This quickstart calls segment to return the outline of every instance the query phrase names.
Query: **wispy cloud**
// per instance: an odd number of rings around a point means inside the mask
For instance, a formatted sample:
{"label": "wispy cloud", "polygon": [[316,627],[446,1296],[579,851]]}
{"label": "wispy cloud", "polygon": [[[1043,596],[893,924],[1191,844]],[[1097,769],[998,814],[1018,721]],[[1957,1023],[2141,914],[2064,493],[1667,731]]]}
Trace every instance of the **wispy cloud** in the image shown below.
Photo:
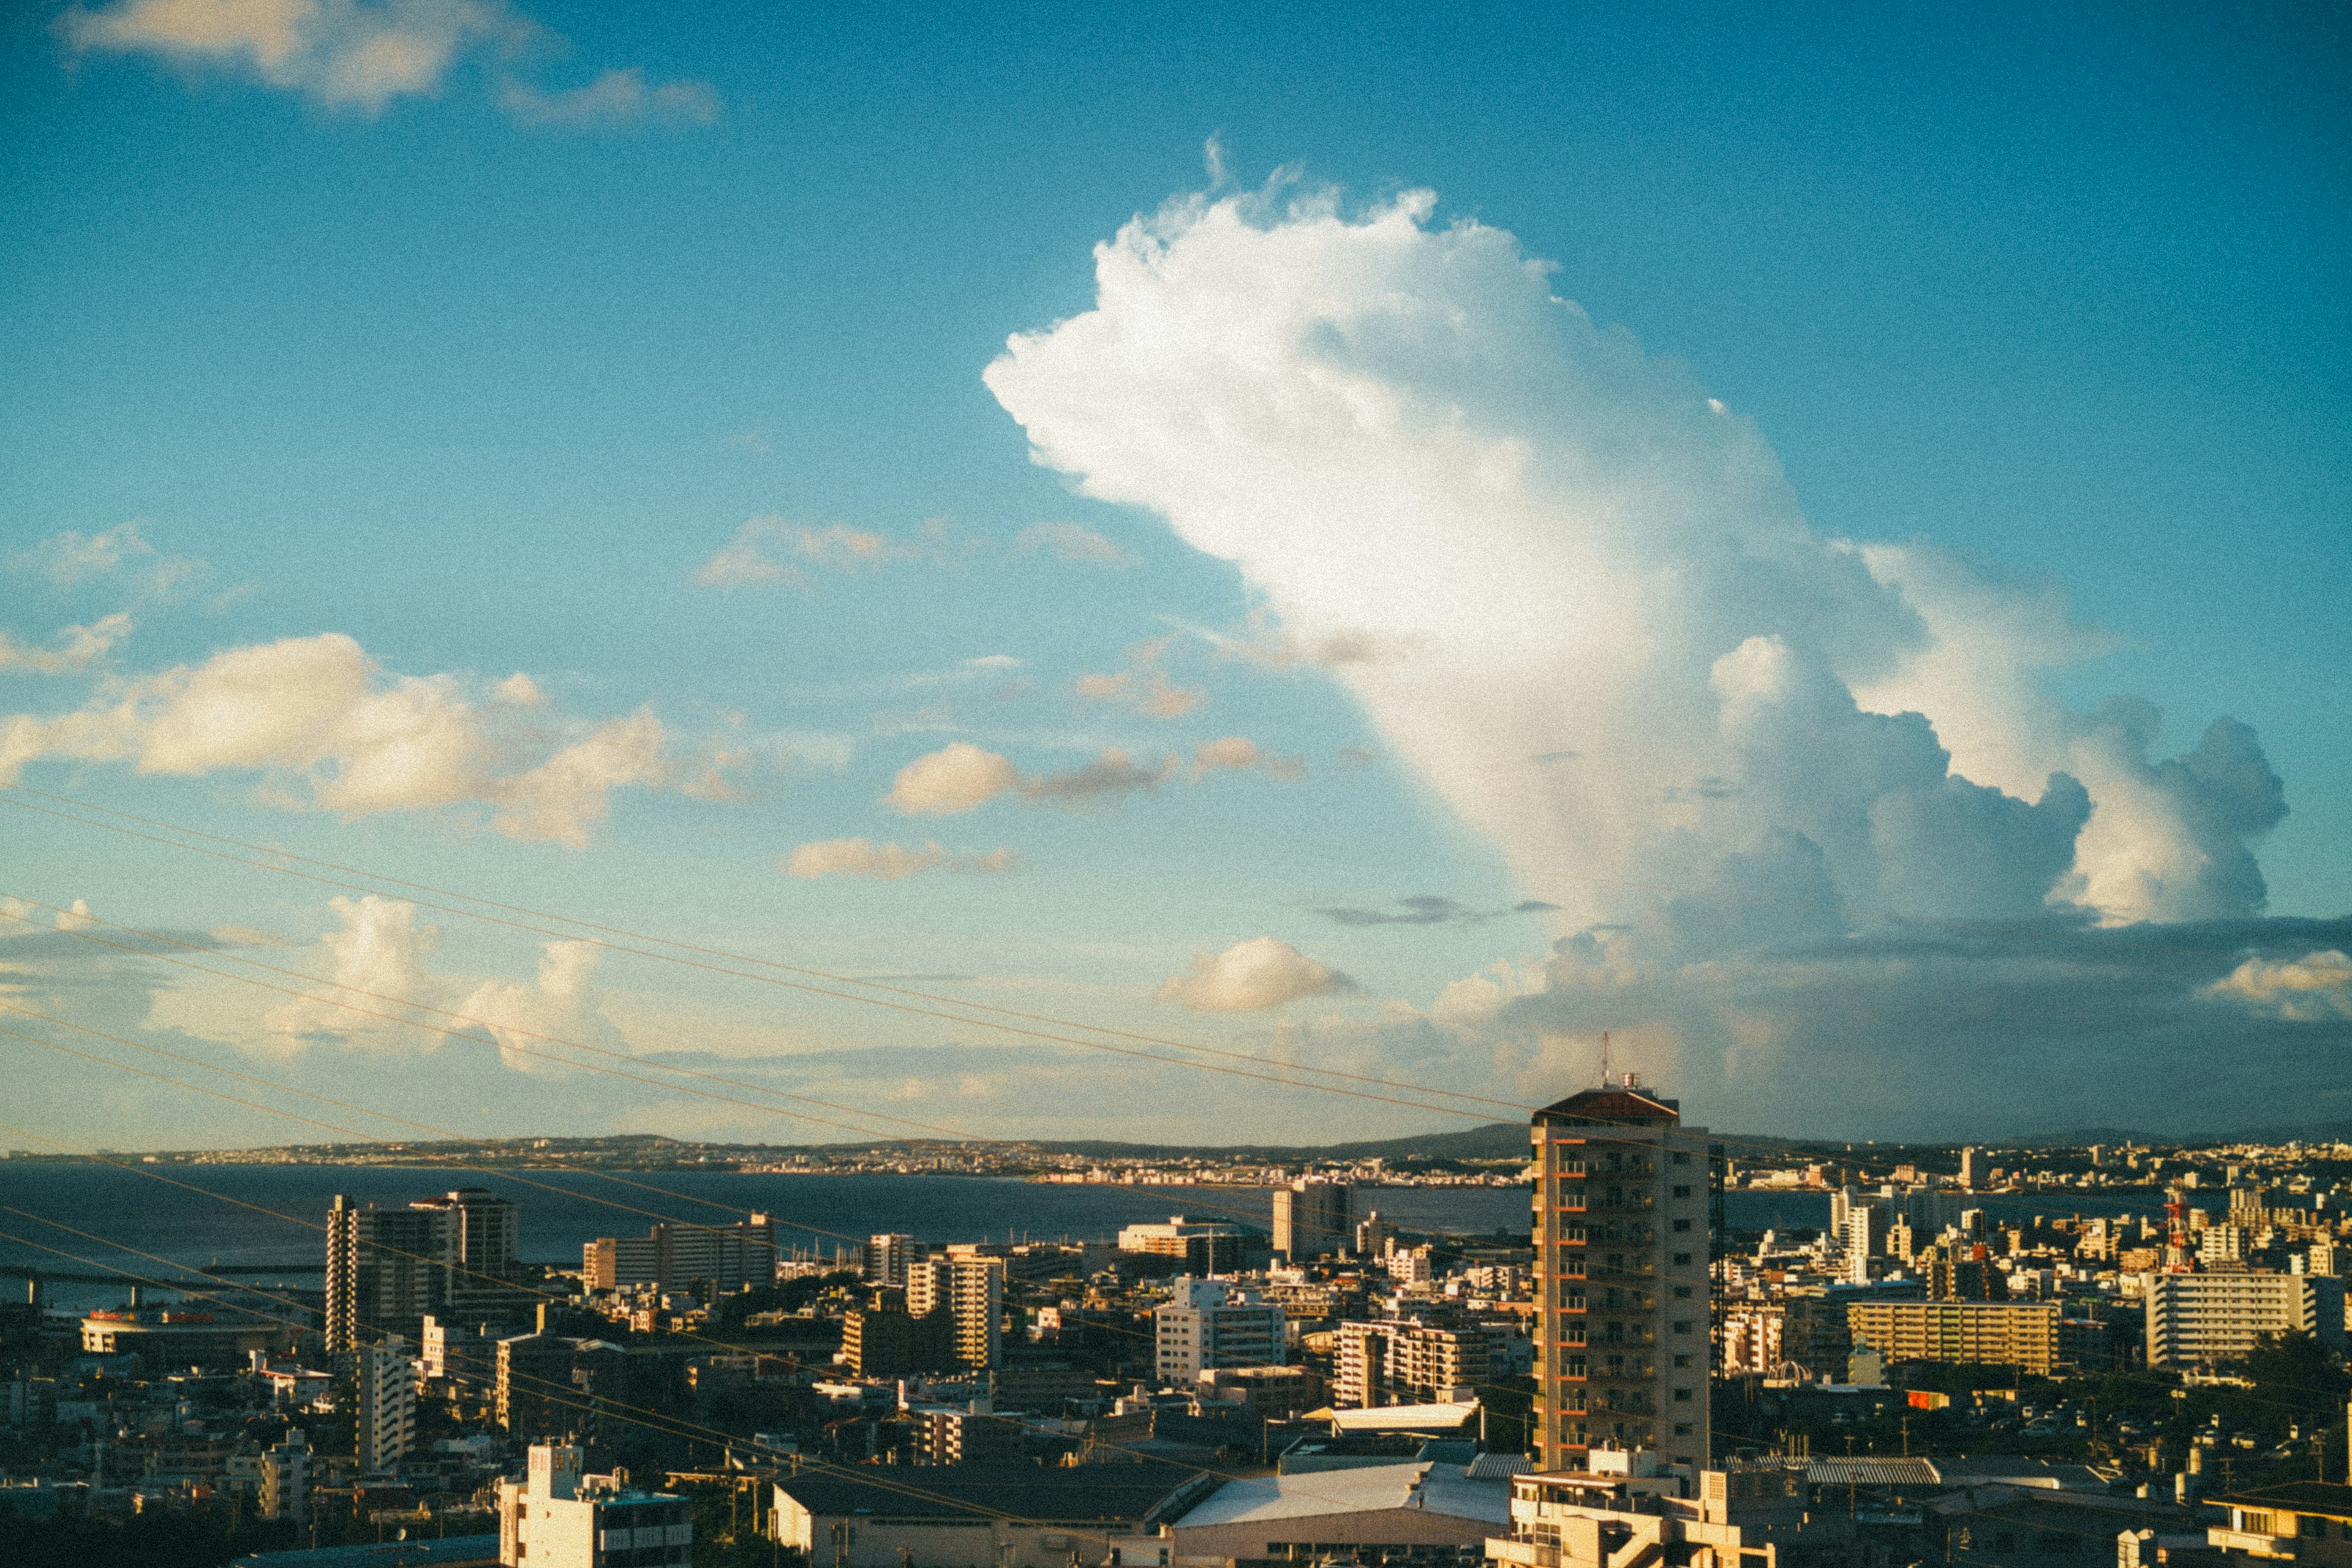
{"label": "wispy cloud", "polygon": [[52,640],[52,647],[39,647],[20,643],[4,629],[0,629],[0,673],[57,675],[79,673],[108,652],[134,628],[130,615],[118,612],[89,624],[66,626]]}
{"label": "wispy cloud", "polygon": [[1126,650],[1126,668],[1113,673],[1083,675],[1075,682],[1074,690],[1081,707],[1097,702],[1121,707],[1147,717],[1167,720],[1182,718],[1207,701],[1205,691],[1175,684],[1163,667],[1163,661],[1174,639],[1172,636],[1153,639]]}
{"label": "wispy cloud", "polygon": [[1001,873],[1013,869],[1019,858],[1011,848],[1003,847],[985,852],[950,853],[935,841],[905,847],[894,842],[877,844],[864,837],[803,843],[780,861],[780,868],[787,875],[810,881],[829,877],[896,881],[934,869],[974,873]]}
{"label": "wispy cloud", "polygon": [[972,545],[958,546],[945,520],[928,520],[912,539],[838,523],[817,525],[796,523],[776,513],[751,517],[695,574],[696,584],[714,588],[786,587],[813,591],[814,571],[850,572],[873,570],[899,562],[918,561],[939,565],[956,565],[971,552]]}
{"label": "wispy cloud", "polygon": [[1087,565],[1115,569],[1129,568],[1139,563],[1136,556],[1089,528],[1069,521],[1046,521],[1027,526],[1014,533],[1008,551],[1015,559],[1043,553],[1065,564]]}
{"label": "wispy cloud", "polygon": [[593,82],[570,90],[549,92],[519,79],[504,82],[498,95],[501,105],[519,125],[573,129],[607,129],[664,123],[706,125],[714,122],[722,111],[719,92],[707,83],[688,79],[651,84],[636,67],[607,69]]}
{"label": "wispy cloud", "polygon": [[1316,911],[1336,923],[1354,927],[1391,925],[1423,926],[1484,923],[1511,915],[1553,911],[1558,906],[1540,900],[1527,900],[1496,910],[1477,910],[1440,895],[1418,895],[1397,899],[1392,909],[1376,910],[1349,907],[1326,907]]}
{"label": "wispy cloud", "polygon": [[[111,5],[67,9],[55,24],[59,35],[77,54],[144,55],[181,65],[241,72],[326,107],[373,116],[397,99],[437,96],[459,64],[483,56],[510,60],[533,50],[551,51],[562,40],[499,0],[118,0]],[[521,125],[585,128],[661,122],[708,124],[719,114],[719,95],[708,84],[689,79],[650,84],[635,67],[608,70],[583,87],[552,92],[510,78],[499,93],[501,105]]]}

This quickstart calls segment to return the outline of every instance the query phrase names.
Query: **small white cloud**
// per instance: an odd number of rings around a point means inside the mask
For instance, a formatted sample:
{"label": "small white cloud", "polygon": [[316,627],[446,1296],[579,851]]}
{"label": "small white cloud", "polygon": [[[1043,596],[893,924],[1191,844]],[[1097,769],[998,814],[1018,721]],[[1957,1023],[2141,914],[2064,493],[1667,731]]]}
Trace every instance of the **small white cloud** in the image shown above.
{"label": "small white cloud", "polygon": [[878,845],[865,837],[808,842],[799,846],[781,862],[781,868],[789,876],[812,880],[832,876],[884,880],[899,880],[929,870],[942,869],[995,874],[1012,869],[1018,860],[1013,851],[1004,847],[981,854],[951,855],[934,840],[919,847],[902,847],[894,842]]}
{"label": "small white cloud", "polygon": [[1137,557],[1094,531],[1071,521],[1047,521],[1026,526],[1014,534],[1009,552],[1017,558],[1043,553],[1065,564],[1121,569],[1137,565]]}
{"label": "small white cloud", "polygon": [[76,7],[62,14],[56,26],[76,51],[157,56],[181,65],[206,65],[249,71],[274,87],[298,91],[327,106],[373,114],[397,97],[436,94],[457,59],[477,47],[519,48],[538,36],[534,25],[496,0],[390,0],[381,5],[359,0],[121,0],[96,10]]}
{"label": "small white cloud", "polygon": [[774,513],[751,517],[696,573],[695,583],[709,587],[787,586],[806,590],[813,586],[811,569],[866,570],[910,559],[947,566],[958,559],[945,522],[936,519],[924,524],[914,542],[839,523],[816,526],[795,524]]}
{"label": "small white cloud", "polygon": [[1174,755],[1163,755],[1148,764],[1139,763],[1123,749],[1107,746],[1092,760],[1079,767],[1023,781],[1023,795],[1034,803],[1080,810],[1103,800],[1116,801],[1136,792],[1154,790],[1170,777],[1177,765]]}
{"label": "small white cloud", "polygon": [[567,91],[547,92],[522,81],[509,80],[500,89],[499,104],[517,123],[533,128],[596,129],[666,123],[707,125],[718,120],[722,107],[719,93],[707,83],[688,79],[649,85],[640,68],[608,68],[592,83]]}
{"label": "small white cloud", "polygon": [[899,771],[884,803],[907,815],[961,815],[1021,785],[1019,773],[1007,758],[968,742],[958,742],[914,760]]}
{"label": "small white cloud", "polygon": [[2297,960],[2247,959],[2225,978],[2205,988],[2201,995],[2235,1002],[2280,1019],[2299,1021],[2352,1018],[2352,957],[2338,950],[2315,951]]}
{"label": "small white cloud", "polygon": [[1347,976],[1307,956],[1290,944],[1268,935],[1240,942],[1219,954],[1196,954],[1186,972],[1163,983],[1155,995],[1159,1003],[1175,1002],[1191,1010],[1209,1012],[1267,1011],[1306,997],[1340,993],[1356,988]]}
{"label": "small white cloud", "polygon": [[1171,720],[1185,716],[1208,700],[1203,690],[1176,685],[1161,667],[1173,636],[1157,638],[1127,650],[1127,668],[1113,674],[1085,674],[1075,682],[1074,690],[1082,707],[1089,702],[1103,702],[1123,707],[1147,717]]}
{"label": "small white cloud", "polygon": [[527,673],[516,672],[499,683],[496,691],[499,700],[510,705],[521,707],[536,706],[541,702],[542,695],[536,682]]}
{"label": "small white cloud", "polygon": [[1305,766],[1299,759],[1267,754],[1247,737],[1229,736],[1202,743],[1195,749],[1192,768],[1192,778],[1197,779],[1211,772],[1262,769],[1270,776],[1289,783],[1304,775]]}
{"label": "small white cloud", "polygon": [[543,1076],[563,1073],[575,1058],[569,1047],[583,1046],[597,1052],[626,1053],[628,1047],[617,1029],[604,1015],[593,978],[602,953],[597,944],[581,940],[546,942],[535,983],[526,984],[495,981],[481,984],[456,1012],[464,1019],[451,1032],[474,1033],[484,1030],[498,1043],[501,1062],[512,1070]]}
{"label": "small white cloud", "polygon": [[55,928],[61,931],[73,932],[90,929],[97,923],[86,900],[77,898],[68,910],[58,912],[54,918]]}
{"label": "small white cloud", "polygon": [[0,630],[0,673],[58,675],[78,673],[103,656],[134,629],[130,615],[117,612],[87,625],[67,626],[55,637],[52,646],[43,649],[16,642],[5,630]]}

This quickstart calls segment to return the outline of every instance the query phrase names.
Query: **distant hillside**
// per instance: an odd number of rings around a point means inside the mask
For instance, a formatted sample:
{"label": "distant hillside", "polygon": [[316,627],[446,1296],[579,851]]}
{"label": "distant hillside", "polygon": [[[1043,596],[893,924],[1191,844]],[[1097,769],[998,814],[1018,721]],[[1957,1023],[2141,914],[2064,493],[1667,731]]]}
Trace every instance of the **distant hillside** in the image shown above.
{"label": "distant hillside", "polygon": [[1302,1163],[1312,1161],[1405,1160],[1409,1159],[1494,1160],[1523,1157],[1528,1150],[1528,1127],[1523,1122],[1492,1123],[1470,1129],[1324,1145],[1283,1146],[1263,1145],[1213,1146],[1135,1143],[1097,1141],[1018,1141],[1017,1146],[1087,1157],[1150,1160],[1204,1156],[1263,1161],[1276,1163]]}

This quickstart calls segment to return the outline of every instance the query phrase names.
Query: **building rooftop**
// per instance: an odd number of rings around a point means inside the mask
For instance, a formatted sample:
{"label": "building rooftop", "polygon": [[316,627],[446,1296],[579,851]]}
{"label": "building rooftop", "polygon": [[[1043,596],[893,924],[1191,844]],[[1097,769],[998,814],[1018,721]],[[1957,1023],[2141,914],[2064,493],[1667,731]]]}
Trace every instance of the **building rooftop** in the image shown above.
{"label": "building rooftop", "polygon": [[388,1542],[295,1550],[250,1554],[231,1560],[229,1568],[395,1568],[395,1564],[414,1568],[471,1568],[499,1562],[499,1537],[495,1533]]}
{"label": "building rooftop", "polygon": [[1534,1113],[1535,1125],[1591,1123],[1645,1126],[1675,1125],[1680,1121],[1678,1101],[1654,1097],[1636,1088],[1606,1088],[1579,1091]]}
{"label": "building rooftop", "polygon": [[1172,1521],[1179,1529],[1411,1508],[1435,1514],[1505,1525],[1508,1523],[1508,1480],[1502,1476],[1472,1478],[1459,1466],[1436,1466],[1415,1462],[1232,1480]]}
{"label": "building rooftop", "polygon": [[778,1479],[776,1489],[813,1514],[837,1516],[865,1510],[879,1519],[984,1519],[1004,1515],[1052,1523],[1121,1523],[1139,1521],[1193,1478],[1180,1469],[1158,1464],[1100,1464],[1062,1468],[1026,1465],[964,1464],[949,1467],[875,1468],[873,1479],[835,1469],[820,1474]]}
{"label": "building rooftop", "polygon": [[2227,1495],[2210,1500],[2221,1505],[2292,1510],[2352,1520],[2352,1485],[2311,1481],[2296,1481]]}

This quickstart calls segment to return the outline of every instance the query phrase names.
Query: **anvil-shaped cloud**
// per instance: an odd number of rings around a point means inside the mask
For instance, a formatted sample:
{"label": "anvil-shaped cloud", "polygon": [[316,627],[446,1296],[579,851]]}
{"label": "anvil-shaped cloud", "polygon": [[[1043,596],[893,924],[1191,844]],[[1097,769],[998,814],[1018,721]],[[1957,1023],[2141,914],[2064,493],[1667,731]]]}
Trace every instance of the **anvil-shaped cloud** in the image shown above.
{"label": "anvil-shaped cloud", "polygon": [[[2250,729],[2223,718],[2182,756],[2156,758],[2157,710],[2134,698],[2080,713],[2046,694],[2040,672],[2098,654],[2107,639],[2073,619],[2056,584],[1967,563],[1928,543],[1863,545],[1814,534],[1759,431],[1622,331],[1595,325],[1505,231],[1473,222],[1433,223],[1433,197],[1415,192],[1351,215],[1328,192],[1179,199],[1097,247],[1096,308],[1010,343],[985,378],[1043,464],[1074,476],[1087,495],[1155,511],[1192,546],[1238,564],[1295,646],[1328,667],[1376,722],[1388,747],[1506,854],[1526,896],[1556,904],[1559,934],[1664,975],[1798,939],[1849,935],[1886,919],[2089,927],[2255,917],[2266,895],[2250,845],[2284,815],[2283,790]],[[1749,962],[1710,1026],[1680,1007],[1673,1030],[1685,1071],[1727,1060],[1735,1045],[1784,1035]]]}

